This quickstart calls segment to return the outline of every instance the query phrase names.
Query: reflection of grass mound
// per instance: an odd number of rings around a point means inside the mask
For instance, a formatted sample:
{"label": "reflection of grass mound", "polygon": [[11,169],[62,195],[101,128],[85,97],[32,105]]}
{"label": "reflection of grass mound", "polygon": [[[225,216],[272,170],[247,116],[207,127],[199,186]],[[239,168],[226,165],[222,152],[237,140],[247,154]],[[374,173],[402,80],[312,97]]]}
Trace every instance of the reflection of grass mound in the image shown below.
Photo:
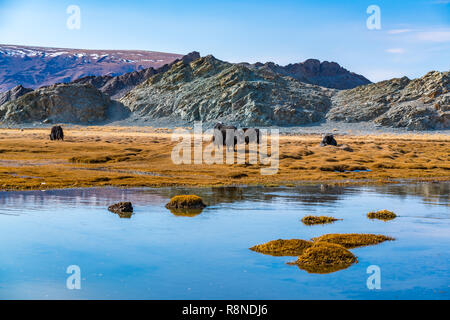
{"label": "reflection of grass mound", "polygon": [[170,210],[174,215],[178,216],[182,216],[193,217],[202,213],[203,210],[206,206],[203,201],[201,197],[194,195],[180,195],[172,198],[166,206],[166,208]]}
{"label": "reflection of grass mound", "polygon": [[326,242],[340,245],[348,249],[378,244],[386,241],[390,241],[395,239],[393,238],[382,235],[366,234],[328,234],[314,239],[312,240],[316,243]]}
{"label": "reflection of grass mound", "polygon": [[304,252],[295,263],[298,267],[310,273],[318,273],[323,274],[330,273],[345,269],[349,267],[357,261],[356,257],[348,250],[342,246],[335,244],[322,242],[324,243],[318,243],[307,249]]}
{"label": "reflection of grass mound", "polygon": [[168,204],[167,204],[165,208],[178,210],[179,209],[202,209],[206,207],[201,197],[194,195],[180,195],[172,198]]}
{"label": "reflection of grass mound", "polygon": [[304,240],[297,239],[285,240],[276,240],[260,245],[255,246],[249,249],[257,252],[274,256],[297,256],[303,254],[304,250],[312,246],[312,242]]}
{"label": "reflection of grass mound", "polygon": [[303,218],[302,221],[305,225],[309,225],[324,224],[332,223],[339,220],[333,217],[323,216],[307,216]]}
{"label": "reflection of grass mound", "polygon": [[395,219],[397,217],[395,213],[387,210],[380,210],[382,211],[373,212],[369,212],[367,215],[369,219],[377,219],[385,221],[387,221]]}
{"label": "reflection of grass mound", "polygon": [[194,217],[202,213],[203,209],[170,209],[171,213],[176,216],[187,217]]}

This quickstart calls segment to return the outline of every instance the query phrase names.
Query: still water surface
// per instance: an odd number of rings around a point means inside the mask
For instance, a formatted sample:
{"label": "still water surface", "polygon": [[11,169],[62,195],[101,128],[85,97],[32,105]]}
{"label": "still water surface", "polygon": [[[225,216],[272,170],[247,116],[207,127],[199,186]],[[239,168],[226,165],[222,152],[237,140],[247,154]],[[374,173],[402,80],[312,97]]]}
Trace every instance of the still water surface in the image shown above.
{"label": "still water surface", "polygon": [[[28,192],[0,192],[0,299],[395,299],[400,298],[423,299],[450,299],[450,184],[446,183],[359,187],[335,187],[305,186],[293,188],[262,188],[258,187],[190,189],[82,189]],[[275,239],[308,239],[328,233],[375,233],[396,237],[396,241],[352,250],[360,262],[345,270],[325,275],[310,274],[286,263],[296,259],[291,257],[272,257],[252,252],[247,248]],[[209,207],[195,217],[175,216],[163,206],[176,194],[196,194],[202,196]],[[124,219],[106,210],[106,206],[121,201],[133,201],[136,213],[129,219]],[[299,220],[308,214],[319,215],[330,215],[344,220],[330,225],[306,227]],[[82,290],[67,290],[66,285],[66,270],[71,264],[81,267]],[[400,217],[390,222],[373,221],[366,218],[367,211],[386,209],[395,211]],[[367,289],[367,268],[372,265],[381,267],[381,290]]]}

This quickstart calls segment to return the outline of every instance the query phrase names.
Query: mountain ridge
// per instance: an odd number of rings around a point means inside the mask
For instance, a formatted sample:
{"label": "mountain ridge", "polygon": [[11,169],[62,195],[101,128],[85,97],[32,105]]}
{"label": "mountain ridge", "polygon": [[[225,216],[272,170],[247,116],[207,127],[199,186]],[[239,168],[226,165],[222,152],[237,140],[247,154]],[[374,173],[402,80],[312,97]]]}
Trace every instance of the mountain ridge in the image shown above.
{"label": "mountain ridge", "polygon": [[58,83],[67,83],[86,76],[109,75],[115,76],[152,67],[156,69],[177,59],[182,58],[181,54],[164,53],[160,52],[137,50],[99,50],[58,48],[31,46],[9,45],[0,44],[0,91],[6,91],[20,85],[34,89]]}

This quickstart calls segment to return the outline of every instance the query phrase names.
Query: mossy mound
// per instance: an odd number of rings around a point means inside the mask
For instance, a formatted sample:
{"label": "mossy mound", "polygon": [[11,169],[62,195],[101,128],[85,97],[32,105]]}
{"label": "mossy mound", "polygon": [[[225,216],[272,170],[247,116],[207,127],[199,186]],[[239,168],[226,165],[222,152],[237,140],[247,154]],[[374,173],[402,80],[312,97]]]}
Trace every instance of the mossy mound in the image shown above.
{"label": "mossy mound", "polygon": [[395,219],[397,217],[395,213],[387,210],[380,210],[382,211],[373,212],[369,212],[367,215],[369,219],[377,219],[385,221],[387,221]]}
{"label": "mossy mound", "polygon": [[193,209],[202,209],[206,207],[201,197],[194,195],[180,195],[172,198],[168,204],[167,203],[166,208],[174,210]]}
{"label": "mossy mound", "polygon": [[339,220],[333,217],[323,216],[307,216],[303,218],[302,221],[305,225],[310,225],[325,224],[332,223]]}
{"label": "mossy mound", "polygon": [[299,268],[311,273],[327,274],[348,268],[353,264],[357,262],[357,258],[348,250],[342,246],[337,244],[322,242],[324,243],[318,243],[307,249],[303,253],[294,264],[298,266]]}
{"label": "mossy mound", "polygon": [[270,242],[252,247],[250,250],[264,254],[275,256],[298,256],[302,254],[305,250],[313,245],[313,242],[299,239],[284,240],[280,239],[278,240],[270,241]]}
{"label": "mossy mound", "polygon": [[382,235],[366,234],[328,234],[317,238],[311,239],[316,243],[321,243],[325,242],[328,243],[337,244],[349,249],[366,246],[379,244],[385,241],[391,241],[396,239]]}

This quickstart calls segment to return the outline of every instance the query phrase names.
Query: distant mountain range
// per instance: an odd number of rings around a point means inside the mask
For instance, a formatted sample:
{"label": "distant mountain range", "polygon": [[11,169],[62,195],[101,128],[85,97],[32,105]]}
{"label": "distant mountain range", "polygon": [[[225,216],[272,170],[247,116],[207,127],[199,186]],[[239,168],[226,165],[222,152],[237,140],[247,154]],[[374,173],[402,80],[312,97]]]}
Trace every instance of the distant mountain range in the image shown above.
{"label": "distant mountain range", "polygon": [[[21,72],[14,74],[7,68],[9,63],[45,84],[59,79],[56,74],[83,75],[75,70],[91,69],[119,67],[122,63],[129,67],[138,60],[118,61],[117,53],[99,58],[92,54],[90,63],[72,64],[73,68],[53,63],[53,59],[67,54],[56,51],[38,55],[36,51],[24,53],[16,47],[14,52],[8,51],[7,64],[1,63],[0,73],[7,69],[10,74],[8,79],[18,81],[8,83],[6,87],[17,85],[0,94],[0,123],[9,124],[34,123],[66,123],[99,124],[126,119],[130,124],[134,121],[161,120],[188,122],[200,120],[208,122],[220,121],[247,126],[291,126],[317,123],[325,121],[348,122],[366,121],[389,127],[401,127],[414,130],[450,129],[450,89],[449,72],[433,71],[421,78],[412,80],[405,77],[372,84],[364,77],[350,72],[335,63],[311,60],[282,67],[273,63],[235,64],[219,60],[211,56],[201,57],[197,51],[184,56],[172,54],[164,65],[146,68],[140,64],[133,66],[142,69],[116,75],[110,73],[78,77],[74,81],[45,86],[35,90],[22,86],[20,80],[25,78]],[[34,68],[21,66],[22,61],[24,65],[37,63],[37,71],[33,73]],[[47,78],[43,76],[50,68],[56,72]],[[78,53],[74,51],[67,61],[72,61]]]}
{"label": "distant mountain range", "polygon": [[182,55],[176,54],[147,51],[107,50],[90,50],[34,47],[11,45],[0,45],[0,93],[21,85],[27,88],[35,89],[39,87],[63,82],[67,83],[88,76],[116,76],[135,71],[143,70],[151,67],[156,69],[183,57]]}

